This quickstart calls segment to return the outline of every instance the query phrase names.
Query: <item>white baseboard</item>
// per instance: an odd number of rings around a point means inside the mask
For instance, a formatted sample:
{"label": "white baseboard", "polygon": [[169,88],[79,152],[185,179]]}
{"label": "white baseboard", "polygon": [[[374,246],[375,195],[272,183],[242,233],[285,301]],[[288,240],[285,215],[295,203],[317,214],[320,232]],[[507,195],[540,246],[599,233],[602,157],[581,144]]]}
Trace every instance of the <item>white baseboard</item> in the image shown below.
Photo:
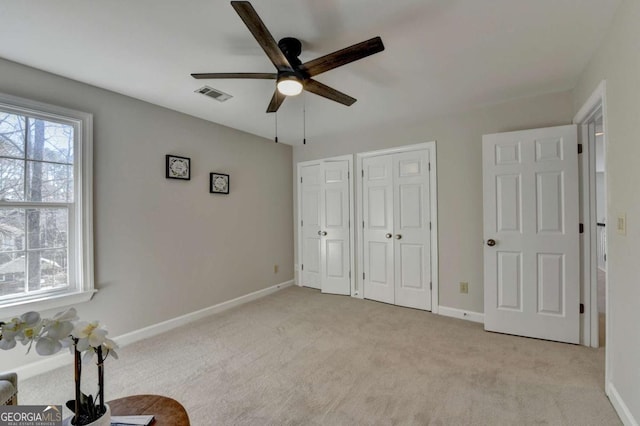
{"label": "white baseboard", "polygon": [[484,314],[472,311],[468,311],[454,308],[447,307],[440,305],[437,313],[440,315],[466,320],[479,323],[484,323]]}
{"label": "white baseboard", "polygon": [[[266,296],[294,284],[294,280],[290,280],[279,284],[241,296],[237,298],[224,302],[165,321],[130,332],[114,338],[118,345],[123,347],[133,343],[168,331],[206,317],[232,308]],[[26,379],[72,363],[73,357],[66,353],[49,357],[14,369],[21,379]]]}
{"label": "white baseboard", "polygon": [[[68,349],[62,349],[62,353],[44,358],[35,362],[30,363],[11,370],[17,374],[20,380],[29,378],[55,369],[67,365],[71,365],[73,360],[73,356],[69,354]],[[73,369],[71,368],[69,372],[71,375]]]}
{"label": "white baseboard", "polygon": [[211,315],[215,314],[268,295],[293,284],[293,279],[286,282],[269,287],[225,302],[187,314],[122,335],[114,339],[121,347],[162,333]]}
{"label": "white baseboard", "polygon": [[608,387],[608,396],[613,406],[621,420],[625,426],[638,426],[638,423],[633,416],[628,407],[624,401],[621,397],[614,385],[610,382],[607,387]]}

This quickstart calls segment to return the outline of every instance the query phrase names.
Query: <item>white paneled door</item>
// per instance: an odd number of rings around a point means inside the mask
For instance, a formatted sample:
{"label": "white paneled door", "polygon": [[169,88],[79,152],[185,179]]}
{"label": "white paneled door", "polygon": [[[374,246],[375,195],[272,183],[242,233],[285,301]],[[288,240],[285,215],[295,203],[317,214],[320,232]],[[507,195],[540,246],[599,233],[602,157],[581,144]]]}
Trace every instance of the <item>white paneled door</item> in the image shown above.
{"label": "white paneled door", "polygon": [[393,212],[394,191],[393,176],[393,155],[385,155],[367,158],[363,159],[363,200],[362,204],[363,228],[364,286],[364,297],[370,299],[393,304],[395,300],[394,247],[393,233],[394,229]]}
{"label": "white paneled door", "polygon": [[321,288],[321,279],[320,275],[321,265],[321,216],[322,168],[320,164],[315,164],[311,165],[300,167],[301,184],[300,188],[301,227],[299,228],[301,233],[301,263],[302,267],[300,277],[304,286],[319,289]]}
{"label": "white paneled door", "polygon": [[300,197],[301,221],[299,230],[301,234],[301,285],[321,289],[323,293],[342,294],[349,295],[351,291],[350,196],[350,187],[349,162],[345,160],[326,160],[313,164],[308,164],[300,166]]}
{"label": "white paneled door", "polygon": [[322,208],[320,233],[321,249],[321,289],[323,293],[341,294],[350,295],[350,234],[349,230],[350,220],[349,208],[350,182],[348,161],[326,161],[322,164],[323,180],[321,210]]}
{"label": "white paneled door", "polygon": [[580,300],[579,271],[579,249],[577,133],[575,125],[488,135],[483,136],[484,253],[484,288],[485,330],[579,344],[579,304]]}
{"label": "white paneled door", "polygon": [[363,186],[362,191],[364,294],[365,298],[398,305],[431,311],[430,193],[429,151],[424,149],[363,158]]}

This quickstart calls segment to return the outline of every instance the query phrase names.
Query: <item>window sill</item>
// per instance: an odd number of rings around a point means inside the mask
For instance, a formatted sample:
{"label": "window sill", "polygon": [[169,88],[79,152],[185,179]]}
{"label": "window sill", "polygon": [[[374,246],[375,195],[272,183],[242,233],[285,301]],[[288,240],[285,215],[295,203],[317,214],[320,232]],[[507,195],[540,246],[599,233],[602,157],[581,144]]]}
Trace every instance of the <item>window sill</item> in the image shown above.
{"label": "window sill", "polygon": [[35,311],[39,312],[68,306],[76,304],[88,302],[98,290],[69,293],[45,297],[38,299],[19,301],[5,305],[0,305],[0,320],[6,320],[20,315],[28,311]]}

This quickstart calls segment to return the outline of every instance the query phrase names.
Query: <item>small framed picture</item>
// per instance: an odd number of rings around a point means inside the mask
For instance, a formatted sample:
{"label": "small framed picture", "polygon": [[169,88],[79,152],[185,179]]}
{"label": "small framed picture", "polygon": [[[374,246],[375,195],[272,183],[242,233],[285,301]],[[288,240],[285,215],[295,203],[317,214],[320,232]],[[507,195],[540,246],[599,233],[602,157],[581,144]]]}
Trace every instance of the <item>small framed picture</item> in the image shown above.
{"label": "small framed picture", "polygon": [[183,157],[172,155],[166,155],[166,178],[173,179],[190,180],[190,158]]}
{"label": "small framed picture", "polygon": [[214,173],[210,173],[210,193],[229,194],[229,174]]}

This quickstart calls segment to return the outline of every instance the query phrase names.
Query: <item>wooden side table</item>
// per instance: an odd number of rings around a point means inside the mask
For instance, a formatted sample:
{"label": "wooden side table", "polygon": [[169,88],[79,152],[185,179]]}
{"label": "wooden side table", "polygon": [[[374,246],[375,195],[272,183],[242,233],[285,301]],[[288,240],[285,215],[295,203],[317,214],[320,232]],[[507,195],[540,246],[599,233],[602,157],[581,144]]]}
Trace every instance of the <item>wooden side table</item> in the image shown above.
{"label": "wooden side table", "polygon": [[137,415],[154,415],[154,421],[150,424],[154,426],[190,426],[189,416],[183,406],[177,401],[167,397],[156,395],[134,395],[113,400],[107,402],[111,410],[111,414],[116,416]]}

